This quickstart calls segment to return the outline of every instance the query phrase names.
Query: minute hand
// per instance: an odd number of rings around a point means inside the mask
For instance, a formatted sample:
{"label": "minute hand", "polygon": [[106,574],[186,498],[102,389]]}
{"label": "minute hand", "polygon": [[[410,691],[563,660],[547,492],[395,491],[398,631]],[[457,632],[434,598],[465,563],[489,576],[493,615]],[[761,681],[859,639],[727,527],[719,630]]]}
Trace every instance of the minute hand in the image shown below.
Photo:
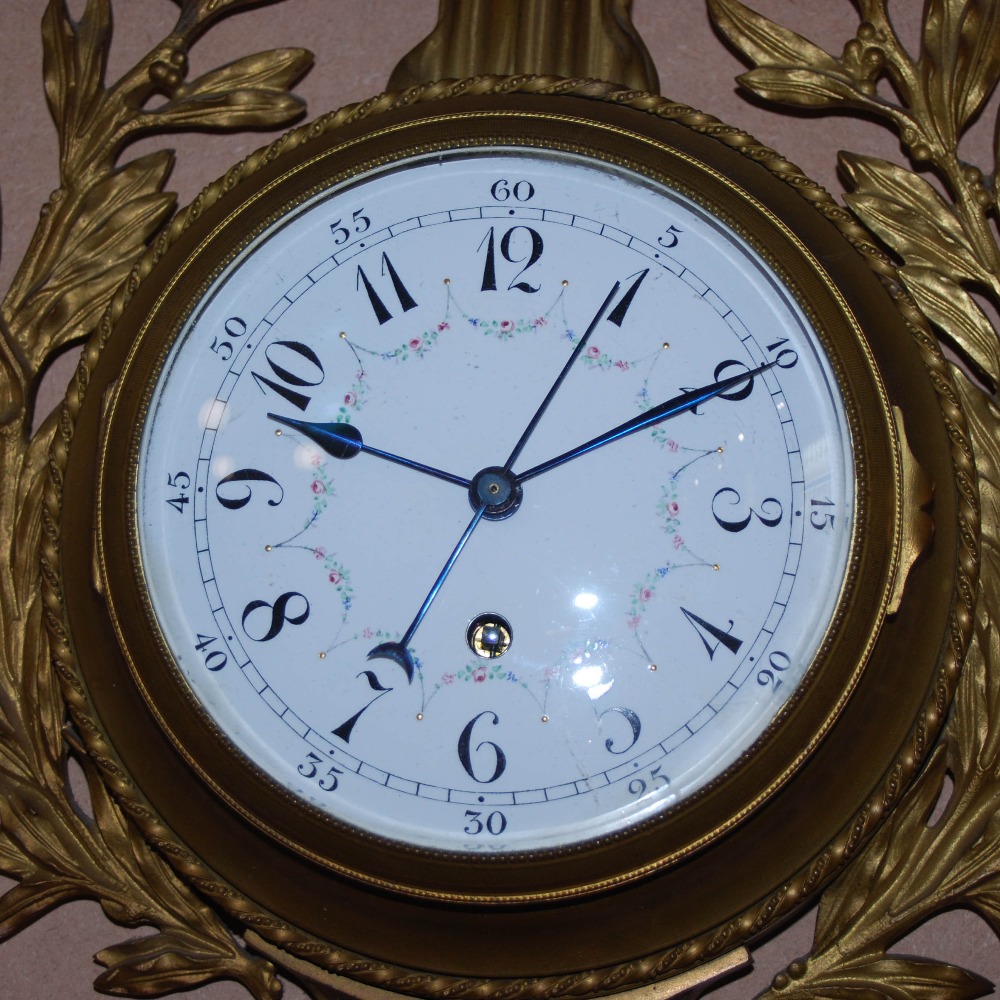
{"label": "minute hand", "polygon": [[693,408],[750,379],[775,366],[773,361],[748,371],[678,395],[578,446],[516,476],[517,480],[522,483],[592,451],[643,429],[664,421],[680,413]]}

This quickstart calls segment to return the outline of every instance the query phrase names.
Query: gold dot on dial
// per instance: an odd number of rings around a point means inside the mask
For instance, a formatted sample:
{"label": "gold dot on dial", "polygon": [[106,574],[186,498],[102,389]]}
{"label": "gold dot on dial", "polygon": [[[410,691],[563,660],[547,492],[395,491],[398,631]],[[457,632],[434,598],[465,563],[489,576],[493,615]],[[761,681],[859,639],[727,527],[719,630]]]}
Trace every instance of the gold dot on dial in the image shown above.
{"label": "gold dot on dial", "polygon": [[265,544],[264,550],[265,552],[269,552],[273,551],[273,546],[272,547],[270,544],[266,545]]}
{"label": "gold dot on dial", "polygon": [[416,718],[417,721],[423,721],[424,717],[423,713],[421,712],[422,713],[417,713]]}
{"label": "gold dot on dial", "polygon": [[651,672],[655,672],[658,668],[656,663],[651,663],[648,668]]}
{"label": "gold dot on dial", "polygon": [[344,339],[345,340],[347,339],[347,335],[346,331],[341,331],[339,334],[340,339]]}
{"label": "gold dot on dial", "polygon": [[546,723],[550,721],[550,717],[547,715],[542,715],[541,718],[542,723]]}

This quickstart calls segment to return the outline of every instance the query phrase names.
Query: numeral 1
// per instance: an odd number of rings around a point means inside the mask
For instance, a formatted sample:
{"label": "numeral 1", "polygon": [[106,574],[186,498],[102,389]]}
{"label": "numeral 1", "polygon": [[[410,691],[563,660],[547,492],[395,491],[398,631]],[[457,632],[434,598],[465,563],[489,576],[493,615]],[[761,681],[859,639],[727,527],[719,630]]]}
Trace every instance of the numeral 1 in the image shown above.
{"label": "numeral 1", "polygon": [[649,272],[649,268],[628,277],[635,279],[619,301],[607,316],[607,320],[620,328],[641,284]]}

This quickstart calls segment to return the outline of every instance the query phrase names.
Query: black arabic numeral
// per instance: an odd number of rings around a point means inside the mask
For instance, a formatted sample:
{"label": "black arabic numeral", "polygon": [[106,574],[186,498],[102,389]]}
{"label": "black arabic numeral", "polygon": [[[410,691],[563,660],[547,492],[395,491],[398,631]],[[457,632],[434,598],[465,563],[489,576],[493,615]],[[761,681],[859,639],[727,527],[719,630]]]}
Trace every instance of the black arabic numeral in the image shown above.
{"label": "black arabic numeral", "polygon": [[[541,235],[537,231],[525,226],[514,226],[501,237],[499,246],[501,257],[512,265],[524,264],[508,285],[508,290],[517,290],[527,293],[534,293],[539,291],[540,286],[532,286],[528,282],[517,280],[541,259],[544,246]],[[478,250],[487,249],[481,291],[497,291],[496,278],[496,255],[495,230],[492,226],[480,244]],[[526,233],[526,238],[514,234]],[[530,248],[525,244],[530,241]]]}
{"label": "black arabic numeral", "polygon": [[628,783],[628,792],[637,797],[641,797],[651,785],[654,791],[670,787],[670,779],[662,773],[662,765],[656,765],[643,777],[635,777]]}
{"label": "black arabic numeral", "polygon": [[781,651],[773,651],[769,657],[769,668],[761,669],[757,675],[757,683],[763,687],[769,687],[775,691],[782,685],[782,680],[778,675],[788,670],[791,665],[791,659],[787,654]]}
{"label": "black arabic numeral", "polygon": [[[741,497],[737,490],[727,487],[717,491],[713,497],[711,508],[713,516],[718,524],[726,531],[737,533],[746,529],[755,517],[764,527],[775,527],[783,520],[783,508],[779,500],[773,497],[765,498],[759,505],[759,510],[746,506],[746,516],[741,516],[743,510]],[[719,499],[724,497],[728,510],[723,513],[729,513],[731,517],[721,517],[717,509]]]}
{"label": "black arabic numeral", "polygon": [[224,325],[225,334],[230,340],[225,340],[218,336],[214,337],[209,349],[224,361],[230,360],[235,350],[231,341],[245,336],[248,328],[246,323],[242,318],[233,316],[227,319]]}
{"label": "black arabic numeral", "polygon": [[743,644],[742,640],[730,634],[735,624],[731,618],[728,622],[728,629],[723,630],[681,606],[681,611],[695,630],[708,653],[710,659],[713,659],[720,645],[724,646],[727,650],[735,655]]}
{"label": "black arabic numeral", "polygon": [[[734,401],[740,401],[749,397],[753,389],[754,383],[754,377],[749,377],[745,384],[739,385],[718,394],[719,398]],[[738,372],[727,372],[727,369],[734,367],[746,371],[750,370],[744,363],[734,360],[726,360],[717,365],[714,371],[714,377],[717,382],[729,377],[736,376]]]}
{"label": "black arabic numeral", "polygon": [[773,355],[773,359],[778,368],[789,369],[795,366],[798,361],[798,354],[790,347],[785,347],[789,342],[788,338],[782,338],[768,345],[766,349],[769,354]]}
{"label": "black arabic numeral", "polygon": [[484,823],[481,811],[465,810],[465,818],[469,821],[464,828],[466,835],[477,836],[485,831],[494,836],[499,836],[504,832],[507,826],[506,816],[501,811],[494,811],[488,814]]}
{"label": "black arabic numeral", "polygon": [[339,784],[339,776],[343,775],[343,771],[332,765],[321,775],[318,767],[327,763],[321,756],[313,752],[309,752],[306,761],[298,765],[297,770],[304,777],[310,780],[314,780],[319,788],[324,791],[331,792],[336,790]]}
{"label": "black arabic numeral", "polygon": [[485,753],[489,756],[492,750],[493,772],[488,778],[480,778],[475,772],[472,756],[473,749],[471,744],[473,730],[479,720],[485,717],[491,717],[491,724],[495,726],[499,724],[499,717],[493,711],[484,711],[475,716],[463,729],[458,742],[458,755],[461,763],[467,774],[475,781],[481,784],[486,784],[496,781],[503,773],[506,767],[506,756],[502,749],[493,741],[483,741],[477,744],[474,749],[477,754],[482,754],[486,747]]}
{"label": "black arabic numeral", "polygon": [[295,341],[277,341],[267,346],[264,355],[273,373],[280,382],[255,372],[251,373],[263,394],[268,388],[300,410],[305,411],[311,400],[310,396],[298,390],[318,386],[325,379],[325,370],[316,352],[306,345]]}
{"label": "black arabic numeral", "polygon": [[[404,313],[414,308],[418,305],[405,286],[391,262],[387,254],[383,252],[381,272],[383,277],[388,276],[401,309]],[[359,266],[357,272],[356,287],[360,290],[363,286],[379,324],[383,325],[394,317],[386,306],[363,269]]]}
{"label": "black arabic numeral", "polygon": [[373,670],[365,670],[355,676],[359,678],[364,677],[370,689],[376,693],[361,709],[331,732],[345,742],[349,742],[356,724],[361,717],[375,702],[394,689],[390,687],[383,686]]}
{"label": "black arabic numeral", "polygon": [[679,234],[684,232],[674,225],[670,225],[662,236],[658,237],[657,241],[660,246],[666,249],[671,249],[677,246],[679,242]]}
{"label": "black arabic numeral", "polygon": [[184,507],[191,501],[187,494],[191,484],[191,477],[187,472],[182,471],[167,475],[167,485],[180,491],[177,497],[165,499],[167,503],[180,513],[184,514]]}
{"label": "black arabic numeral", "polygon": [[625,745],[617,748],[615,739],[610,737],[605,740],[605,749],[611,753],[618,754],[626,752],[634,746],[638,740],[641,732],[641,722],[638,716],[632,709],[621,707],[612,707],[599,714],[600,719],[609,714],[614,713],[624,718],[630,727],[631,740]]}
{"label": "black arabic numeral", "polygon": [[825,498],[821,500],[813,498],[810,502],[811,509],[810,516],[810,523],[813,528],[819,530],[823,530],[834,527],[836,512],[828,510],[816,510],[817,507],[823,508],[824,507],[835,508],[835,501]]}
{"label": "black arabic numeral", "polygon": [[353,230],[354,234],[361,235],[370,229],[371,220],[363,214],[364,208],[353,211],[351,223],[344,225],[342,218],[329,225],[335,245],[342,245],[348,241]]}
{"label": "black arabic numeral", "polygon": [[[267,498],[267,505],[274,507],[280,504],[284,496],[284,490],[275,478],[258,469],[240,469],[220,479],[216,487],[216,498],[223,507],[229,510],[239,510],[248,505],[255,494],[250,483],[271,483],[277,488],[278,496]],[[233,489],[224,489],[224,487],[233,487]]]}
{"label": "black arabic numeral", "polygon": [[203,655],[205,668],[214,672],[221,670],[227,665],[228,659],[227,655],[219,649],[213,650],[209,647],[218,641],[219,637],[196,633],[196,643],[194,648]]}
{"label": "black arabic numeral", "polygon": [[639,288],[649,272],[648,267],[642,271],[629,276],[628,280],[634,279],[621,298],[607,316],[608,321],[621,328],[624,320]]}
{"label": "black arabic numeral", "polygon": [[516,181],[511,185],[507,179],[502,178],[494,183],[490,190],[491,195],[497,202],[504,202],[513,197],[515,201],[526,202],[532,199],[535,193],[535,189],[531,183],[525,180]]}
{"label": "black arabic numeral", "polygon": [[[255,600],[248,603],[244,609],[242,616],[242,624],[244,631],[249,638],[257,642],[271,641],[280,634],[286,623],[295,626],[303,624],[309,617],[310,605],[305,596],[297,592],[287,592],[280,595],[272,604],[262,600]],[[270,610],[270,625],[263,634],[253,634],[247,626],[251,618],[258,623],[263,617],[258,613],[264,609]],[[299,607],[305,607],[300,612],[288,607],[293,603]],[[255,631],[260,632],[258,627]]]}
{"label": "black arabic numeral", "polygon": [[485,243],[487,247],[486,257],[481,288],[482,291],[496,291],[495,244],[494,228],[491,227],[486,238],[479,246],[480,251]]}

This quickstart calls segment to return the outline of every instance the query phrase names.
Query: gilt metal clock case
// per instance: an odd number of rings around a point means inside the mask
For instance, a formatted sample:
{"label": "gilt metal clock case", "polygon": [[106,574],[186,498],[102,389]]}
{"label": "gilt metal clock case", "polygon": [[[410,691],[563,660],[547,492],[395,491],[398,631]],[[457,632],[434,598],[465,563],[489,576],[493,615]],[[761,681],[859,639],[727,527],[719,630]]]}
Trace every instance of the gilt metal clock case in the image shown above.
{"label": "gilt metal clock case", "polygon": [[659,955],[662,972],[698,961],[720,927],[729,945],[758,932],[834,874],[914,772],[941,722],[953,685],[959,506],[937,355],[893,295],[885,262],[850,245],[851,223],[791,168],[734,131],[670,103],[515,93],[422,102],[300,129],[205,193],[147,258],[108,316],[66,466],[61,517],[65,613],[80,666],[75,712],[127,808],[182,872],[267,938],[335,951],[458,977],[549,976]]}

